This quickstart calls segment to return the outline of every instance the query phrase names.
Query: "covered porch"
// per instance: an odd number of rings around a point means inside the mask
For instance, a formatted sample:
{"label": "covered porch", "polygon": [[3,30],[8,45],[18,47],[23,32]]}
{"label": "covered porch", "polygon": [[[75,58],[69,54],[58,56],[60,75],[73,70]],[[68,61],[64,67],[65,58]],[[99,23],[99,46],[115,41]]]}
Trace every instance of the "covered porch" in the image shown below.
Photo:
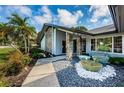
{"label": "covered porch", "polygon": [[85,34],[80,34],[70,33],[66,32],[66,56],[67,60],[72,60],[73,56],[73,55],[77,55],[86,54],[87,50],[86,52],[86,39],[87,41],[86,36]]}

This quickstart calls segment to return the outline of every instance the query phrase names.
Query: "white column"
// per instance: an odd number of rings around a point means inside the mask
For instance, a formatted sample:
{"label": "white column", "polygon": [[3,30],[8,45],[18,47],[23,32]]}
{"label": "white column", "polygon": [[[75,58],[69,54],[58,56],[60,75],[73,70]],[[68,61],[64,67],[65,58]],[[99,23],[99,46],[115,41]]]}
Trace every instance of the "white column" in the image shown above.
{"label": "white column", "polygon": [[92,38],[88,37],[86,39],[86,53],[90,53],[91,51],[91,39]]}
{"label": "white column", "polygon": [[122,35],[122,52],[124,55],[124,35]]}
{"label": "white column", "polygon": [[52,47],[52,53],[56,55],[56,28],[52,28],[53,34],[53,39],[52,42],[53,40]]}

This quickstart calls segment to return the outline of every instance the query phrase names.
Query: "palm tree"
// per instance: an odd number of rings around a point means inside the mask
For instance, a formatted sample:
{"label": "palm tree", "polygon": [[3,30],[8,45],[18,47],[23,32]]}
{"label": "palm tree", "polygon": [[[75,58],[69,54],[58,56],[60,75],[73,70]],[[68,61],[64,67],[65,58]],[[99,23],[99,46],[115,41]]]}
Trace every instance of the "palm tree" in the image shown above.
{"label": "palm tree", "polygon": [[4,46],[6,41],[7,43],[8,44],[13,48],[19,52],[21,53],[17,46],[16,47],[15,40],[16,42],[15,38],[16,40],[15,35],[16,37],[15,32],[15,27],[13,27],[6,23],[0,23],[0,41],[4,43]]}
{"label": "palm tree", "polygon": [[11,27],[6,23],[0,23],[0,39],[5,45],[5,41],[6,42],[12,41],[7,38],[11,35],[12,30],[13,31],[14,31],[13,27]]}
{"label": "palm tree", "polygon": [[26,54],[29,50],[29,46],[30,40],[29,40],[31,36],[32,36],[36,33],[35,28],[29,25],[27,21],[28,21],[29,18],[27,17],[23,18],[21,17],[17,14],[14,13],[10,16],[12,17],[8,17],[9,21],[8,24],[11,24],[9,25],[13,27],[17,30],[16,31],[18,38],[21,37],[22,37],[24,41],[25,52]]}

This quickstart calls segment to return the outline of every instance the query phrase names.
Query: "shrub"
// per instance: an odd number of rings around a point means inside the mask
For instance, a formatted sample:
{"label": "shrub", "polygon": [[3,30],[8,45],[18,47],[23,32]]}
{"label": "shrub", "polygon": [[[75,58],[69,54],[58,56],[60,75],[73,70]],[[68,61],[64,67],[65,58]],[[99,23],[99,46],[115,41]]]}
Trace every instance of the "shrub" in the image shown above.
{"label": "shrub", "polygon": [[1,63],[0,66],[0,78],[4,76],[6,71],[7,63]]}
{"label": "shrub", "polygon": [[22,62],[23,60],[23,54],[17,51],[15,51],[11,52],[11,54],[9,55],[9,59],[5,70],[6,72],[6,76],[16,75],[22,70],[23,66],[24,66]]}
{"label": "shrub", "polygon": [[[6,79],[3,72],[2,73],[3,69],[2,68],[2,71],[0,73],[0,87],[9,87],[10,85],[10,84],[9,80]],[[5,65],[4,64],[4,66],[5,66]],[[2,67],[3,67],[3,66],[2,65]]]}
{"label": "shrub", "polygon": [[102,67],[102,64],[94,61],[88,60],[84,60],[86,61],[81,61],[82,67],[87,70],[90,71],[95,72],[99,71]]}
{"label": "shrub", "polygon": [[113,64],[120,65],[124,65],[124,58],[122,57],[110,57],[109,60],[110,63]]}
{"label": "shrub", "polygon": [[37,48],[32,48],[30,51],[31,55],[33,53],[43,53],[45,51]]}
{"label": "shrub", "polygon": [[32,53],[32,57],[36,59],[43,58],[44,56],[44,54],[42,53]]}
{"label": "shrub", "polygon": [[32,60],[32,58],[30,56],[26,55],[24,55],[23,58],[23,62],[24,66],[29,65]]}
{"label": "shrub", "polygon": [[17,51],[12,51],[14,52],[11,52],[9,56],[9,60],[7,61],[12,62],[18,62],[16,63],[22,62],[23,56],[23,54],[22,53]]}
{"label": "shrub", "polygon": [[35,59],[37,59],[45,57],[44,51],[45,53],[45,51],[40,49],[34,48],[30,50],[30,55]]}
{"label": "shrub", "polygon": [[6,77],[2,77],[1,79],[0,77],[0,87],[9,87],[10,86],[10,82],[6,79],[4,78]]}
{"label": "shrub", "polygon": [[47,57],[52,57],[53,56],[52,53],[39,49],[35,48],[34,48],[30,50],[30,54],[33,58],[37,59]]}
{"label": "shrub", "polygon": [[16,75],[20,73],[23,67],[22,63],[11,62],[11,64],[10,62],[6,68],[6,76],[11,76]]}
{"label": "shrub", "polygon": [[108,60],[109,62],[109,57],[107,56],[100,56],[96,55],[98,56],[92,56],[92,57],[95,62],[99,62],[103,64],[108,64],[109,63]]}

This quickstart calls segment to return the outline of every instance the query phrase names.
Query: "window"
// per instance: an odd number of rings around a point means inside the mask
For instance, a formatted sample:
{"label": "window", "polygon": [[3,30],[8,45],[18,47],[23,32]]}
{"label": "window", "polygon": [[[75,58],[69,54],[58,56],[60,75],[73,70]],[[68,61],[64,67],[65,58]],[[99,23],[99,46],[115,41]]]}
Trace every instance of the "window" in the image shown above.
{"label": "window", "polygon": [[100,51],[108,52],[112,52],[112,37],[107,37],[109,38],[101,38],[97,39],[97,50]]}
{"label": "window", "polygon": [[91,50],[94,51],[95,51],[95,39],[91,39]]}
{"label": "window", "polygon": [[119,37],[114,37],[114,52],[118,53],[122,53],[122,36],[117,36]]}

